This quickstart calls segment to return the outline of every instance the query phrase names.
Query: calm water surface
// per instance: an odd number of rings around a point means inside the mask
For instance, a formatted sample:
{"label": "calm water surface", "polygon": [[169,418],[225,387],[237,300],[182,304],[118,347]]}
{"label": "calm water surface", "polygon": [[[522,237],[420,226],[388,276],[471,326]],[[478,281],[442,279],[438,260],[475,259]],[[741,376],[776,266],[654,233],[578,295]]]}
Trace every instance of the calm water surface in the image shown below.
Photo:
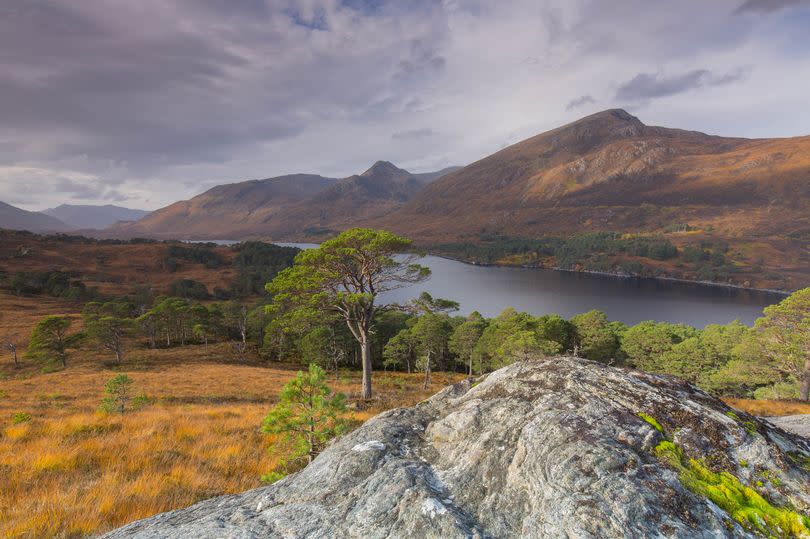
{"label": "calm water surface", "polygon": [[[642,278],[625,278],[527,268],[495,267],[476,266],[432,256],[426,256],[421,263],[431,268],[432,276],[427,282],[390,292],[383,297],[382,301],[403,303],[425,291],[435,296],[458,301],[461,307],[460,314],[465,315],[475,310],[488,317],[495,316],[508,306],[537,315],[556,313],[566,318],[593,309],[604,311],[610,319],[632,324],[647,320],[678,322],[700,327],[714,323],[725,324],[736,319],[750,325],[761,313],[763,308],[782,299],[781,295],[763,292]],[[283,243],[282,245],[310,248],[318,245]]]}

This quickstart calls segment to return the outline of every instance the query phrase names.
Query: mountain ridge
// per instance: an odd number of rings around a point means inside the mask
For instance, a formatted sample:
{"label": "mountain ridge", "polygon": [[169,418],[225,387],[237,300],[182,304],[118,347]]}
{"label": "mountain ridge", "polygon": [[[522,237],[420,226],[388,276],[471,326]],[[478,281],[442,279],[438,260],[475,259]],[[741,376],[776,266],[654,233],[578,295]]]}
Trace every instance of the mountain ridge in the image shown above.
{"label": "mountain ridge", "polygon": [[120,221],[135,221],[149,214],[151,211],[128,208],[111,204],[101,205],[80,205],[62,204],[56,207],[43,210],[41,213],[57,218],[68,225],[77,229],[102,229]]}
{"label": "mountain ridge", "polygon": [[56,218],[41,212],[28,211],[0,201],[0,228],[15,230],[27,230],[33,232],[67,232],[74,228]]}
{"label": "mountain ridge", "polygon": [[[801,210],[810,209],[810,136],[779,139],[752,139],[721,137],[666,127],[647,126],[621,108],[598,113],[514,144],[435,181],[396,212],[377,224],[425,240],[448,240],[477,234],[480,230],[509,235],[531,235],[557,231],[620,230],[628,232],[659,229],[660,214],[643,215],[650,207],[669,208],[670,218],[685,221],[697,220],[729,233],[756,226],[787,232],[810,231],[810,222]],[[764,217],[778,206],[789,210],[776,224]],[[743,208],[754,209],[753,220],[741,215]]]}
{"label": "mountain ridge", "polygon": [[111,236],[133,236],[138,235],[192,239],[211,239],[257,237],[272,237],[280,239],[290,236],[311,234],[319,229],[324,235],[357,221],[378,219],[397,208],[412,197],[426,184],[441,176],[441,172],[413,174],[386,161],[377,161],[362,173],[343,178],[330,178],[309,174],[294,174],[265,179],[218,185],[186,201],[180,201],[155,211],[139,221],[109,228],[104,234]]}

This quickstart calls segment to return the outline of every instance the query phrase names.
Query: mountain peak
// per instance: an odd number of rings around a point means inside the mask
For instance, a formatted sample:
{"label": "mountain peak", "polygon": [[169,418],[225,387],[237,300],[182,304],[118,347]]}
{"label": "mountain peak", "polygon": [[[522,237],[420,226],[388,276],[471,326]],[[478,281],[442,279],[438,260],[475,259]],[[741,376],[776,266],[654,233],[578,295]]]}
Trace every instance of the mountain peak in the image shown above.
{"label": "mountain peak", "polygon": [[637,117],[620,108],[614,108],[601,111],[579,119],[568,125],[589,124],[598,123],[602,124],[623,125],[632,125],[640,127],[646,127],[644,123]]}
{"label": "mountain peak", "polygon": [[360,175],[364,177],[370,177],[383,175],[387,176],[397,174],[409,174],[408,172],[395,166],[395,165],[390,162],[381,160],[376,162],[367,170]]}

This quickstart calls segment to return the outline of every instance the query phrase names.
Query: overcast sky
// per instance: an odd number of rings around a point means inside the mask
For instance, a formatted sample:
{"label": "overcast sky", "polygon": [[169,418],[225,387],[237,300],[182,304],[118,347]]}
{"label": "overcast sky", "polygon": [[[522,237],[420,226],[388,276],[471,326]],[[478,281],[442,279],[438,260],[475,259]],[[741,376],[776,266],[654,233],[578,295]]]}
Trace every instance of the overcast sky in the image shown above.
{"label": "overcast sky", "polygon": [[62,203],[111,203],[150,210],[192,196],[216,184],[303,171],[338,177],[361,172],[378,159],[418,172],[469,163],[521,139],[605,108],[623,107],[648,124],[694,129],[715,134],[755,137],[810,135],[810,0],[497,0],[11,0],[0,3],[0,200],[29,209],[41,209]]}

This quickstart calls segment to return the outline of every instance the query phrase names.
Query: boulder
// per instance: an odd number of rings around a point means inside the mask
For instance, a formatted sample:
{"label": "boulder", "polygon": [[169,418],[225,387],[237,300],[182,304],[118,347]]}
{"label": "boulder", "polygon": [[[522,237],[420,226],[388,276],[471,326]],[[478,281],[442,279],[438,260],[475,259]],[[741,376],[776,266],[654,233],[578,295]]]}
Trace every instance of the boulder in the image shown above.
{"label": "boulder", "polygon": [[[630,371],[572,357],[558,357],[510,365],[487,376],[453,385],[414,407],[387,411],[333,443],[306,468],[272,485],[236,495],[218,497],[184,509],[141,520],[109,533],[106,538],[181,538],[387,538],[410,537],[454,538],[577,537],[589,538],[712,537],[802,536],[802,527],[810,528],[810,442],[730,407],[676,378]],[[751,502],[736,508],[716,496],[736,488]]]}

